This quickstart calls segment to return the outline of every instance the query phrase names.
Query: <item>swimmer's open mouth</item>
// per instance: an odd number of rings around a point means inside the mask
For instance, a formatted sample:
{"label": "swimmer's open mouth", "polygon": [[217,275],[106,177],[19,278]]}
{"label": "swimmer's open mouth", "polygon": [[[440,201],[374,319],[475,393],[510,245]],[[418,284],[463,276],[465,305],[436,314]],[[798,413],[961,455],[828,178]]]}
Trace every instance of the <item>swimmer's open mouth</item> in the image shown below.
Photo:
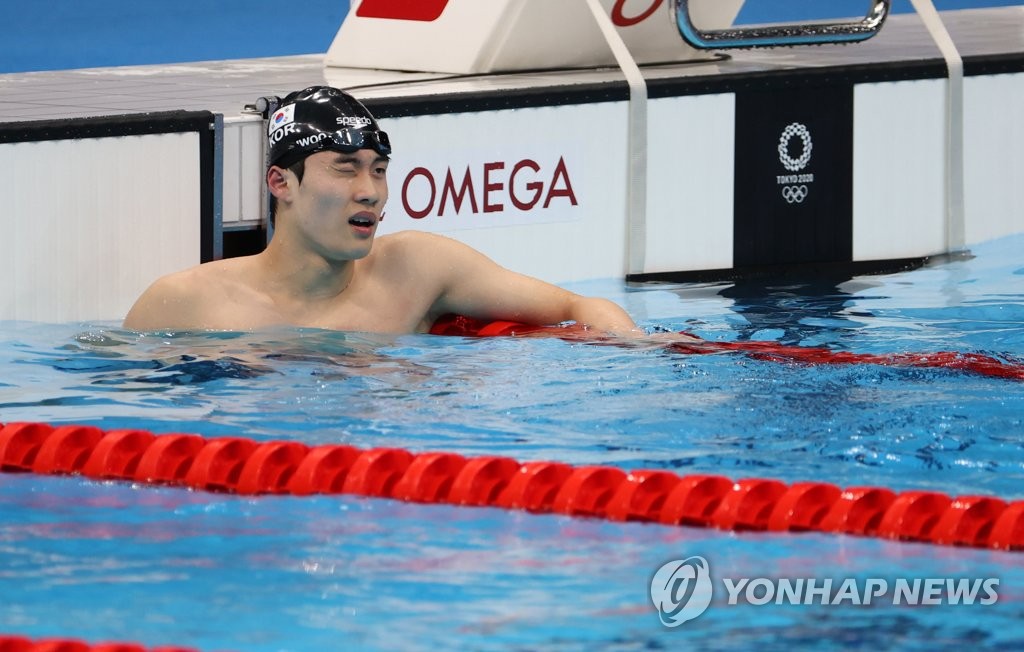
{"label": "swimmer's open mouth", "polygon": [[370,213],[360,213],[353,216],[348,220],[350,224],[360,227],[372,227],[377,221],[375,216]]}

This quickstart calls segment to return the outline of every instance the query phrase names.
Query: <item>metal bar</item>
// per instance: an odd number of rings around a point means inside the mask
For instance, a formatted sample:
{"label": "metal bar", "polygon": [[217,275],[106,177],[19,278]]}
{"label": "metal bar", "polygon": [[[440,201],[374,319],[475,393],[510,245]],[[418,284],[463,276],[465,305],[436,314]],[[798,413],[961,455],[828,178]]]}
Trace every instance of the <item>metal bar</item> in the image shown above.
{"label": "metal bar", "polygon": [[223,258],[223,233],[224,229],[223,214],[224,171],[223,167],[224,151],[224,114],[215,113],[210,128],[213,132],[213,151],[212,208],[213,212],[212,237],[212,260],[218,260]]}
{"label": "metal bar", "polygon": [[687,43],[698,49],[714,49],[747,48],[851,43],[867,40],[879,32],[890,12],[891,0],[871,0],[867,15],[860,21],[844,22],[768,25],[764,26],[740,27],[717,30],[702,30],[694,25],[690,13],[691,0],[672,0],[671,5],[680,34]]}
{"label": "metal bar", "polygon": [[946,250],[948,254],[966,251],[964,143],[964,71],[963,60],[932,0],[910,0],[946,61],[948,74],[946,117],[947,124],[946,135]]}
{"label": "metal bar", "polygon": [[627,133],[627,145],[629,156],[627,164],[627,196],[625,220],[627,225],[626,274],[643,273],[646,266],[647,228],[646,217],[647,191],[646,187],[648,146],[647,137],[647,85],[642,73],[605,10],[598,0],[586,0],[595,20],[626,79],[630,90]]}

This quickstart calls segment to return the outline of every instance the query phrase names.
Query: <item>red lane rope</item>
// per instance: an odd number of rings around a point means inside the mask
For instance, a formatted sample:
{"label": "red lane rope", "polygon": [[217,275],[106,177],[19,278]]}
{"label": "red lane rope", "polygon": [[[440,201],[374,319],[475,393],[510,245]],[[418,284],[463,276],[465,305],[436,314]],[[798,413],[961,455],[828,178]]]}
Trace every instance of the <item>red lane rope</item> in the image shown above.
{"label": "red lane rope", "polygon": [[[808,364],[869,364],[900,367],[940,368],[961,370],[991,377],[1019,380],[1024,380],[1024,365],[1007,362],[983,354],[955,352],[872,354],[837,351],[825,348],[784,345],[773,342],[718,342],[698,340],[666,343],[662,349],[675,353],[697,355],[731,352],[743,353],[759,360]],[[588,337],[587,332],[575,327],[534,326],[507,321],[487,322],[461,316],[444,316],[431,329],[431,334],[471,337],[502,336],[551,336],[574,340]]]}
{"label": "red lane rope", "polygon": [[544,461],[522,462],[499,456],[468,457],[446,452],[413,453],[399,448],[360,449],[343,445],[308,446],[297,442],[259,442],[234,436],[208,439],[192,434],[155,434],[142,430],[103,431],[92,426],[53,426],[42,423],[11,423],[0,428],[0,471],[48,474],[80,474],[93,479],[182,486],[198,490],[244,494],[351,494],[425,503],[496,507],[625,521],[712,527],[728,530],[829,532],[949,545],[1024,551],[1024,500],[1010,502],[988,496],[953,496],[927,491],[896,492],[877,487],[842,488],[818,481],[786,484],[777,480],[748,478],[736,481],[717,475],[681,475],[661,470],[624,471],[614,467],[570,465]]}
{"label": "red lane rope", "polygon": [[133,643],[103,643],[92,645],[76,639],[64,638],[29,639],[24,637],[9,635],[0,635],[0,652],[195,652],[192,648],[172,647],[161,647],[149,648]]}

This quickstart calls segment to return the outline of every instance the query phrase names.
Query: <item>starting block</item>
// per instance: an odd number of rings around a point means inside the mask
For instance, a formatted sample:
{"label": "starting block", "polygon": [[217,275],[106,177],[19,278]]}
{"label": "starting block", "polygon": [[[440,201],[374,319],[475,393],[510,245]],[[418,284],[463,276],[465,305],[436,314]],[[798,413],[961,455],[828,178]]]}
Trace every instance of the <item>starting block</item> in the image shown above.
{"label": "starting block", "polygon": [[[465,74],[610,66],[617,63],[585,0],[352,0],[350,10],[324,58],[326,67],[359,68]],[[672,7],[675,0],[599,0],[638,65],[704,59],[710,55],[687,45],[680,37]],[[724,29],[732,25],[744,0],[701,0],[690,2],[693,21],[704,29]]]}

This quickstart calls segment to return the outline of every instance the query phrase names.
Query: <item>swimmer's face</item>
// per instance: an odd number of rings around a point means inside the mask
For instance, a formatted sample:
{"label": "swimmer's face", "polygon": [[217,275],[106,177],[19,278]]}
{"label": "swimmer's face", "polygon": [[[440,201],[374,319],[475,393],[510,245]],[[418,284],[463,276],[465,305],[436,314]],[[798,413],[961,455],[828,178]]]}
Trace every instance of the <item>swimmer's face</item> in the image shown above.
{"label": "swimmer's face", "polygon": [[313,154],[305,159],[305,170],[301,183],[291,172],[293,214],[305,235],[328,258],[356,259],[368,255],[388,195],[387,178],[388,158],[370,149],[361,149],[351,153],[324,151]]}

